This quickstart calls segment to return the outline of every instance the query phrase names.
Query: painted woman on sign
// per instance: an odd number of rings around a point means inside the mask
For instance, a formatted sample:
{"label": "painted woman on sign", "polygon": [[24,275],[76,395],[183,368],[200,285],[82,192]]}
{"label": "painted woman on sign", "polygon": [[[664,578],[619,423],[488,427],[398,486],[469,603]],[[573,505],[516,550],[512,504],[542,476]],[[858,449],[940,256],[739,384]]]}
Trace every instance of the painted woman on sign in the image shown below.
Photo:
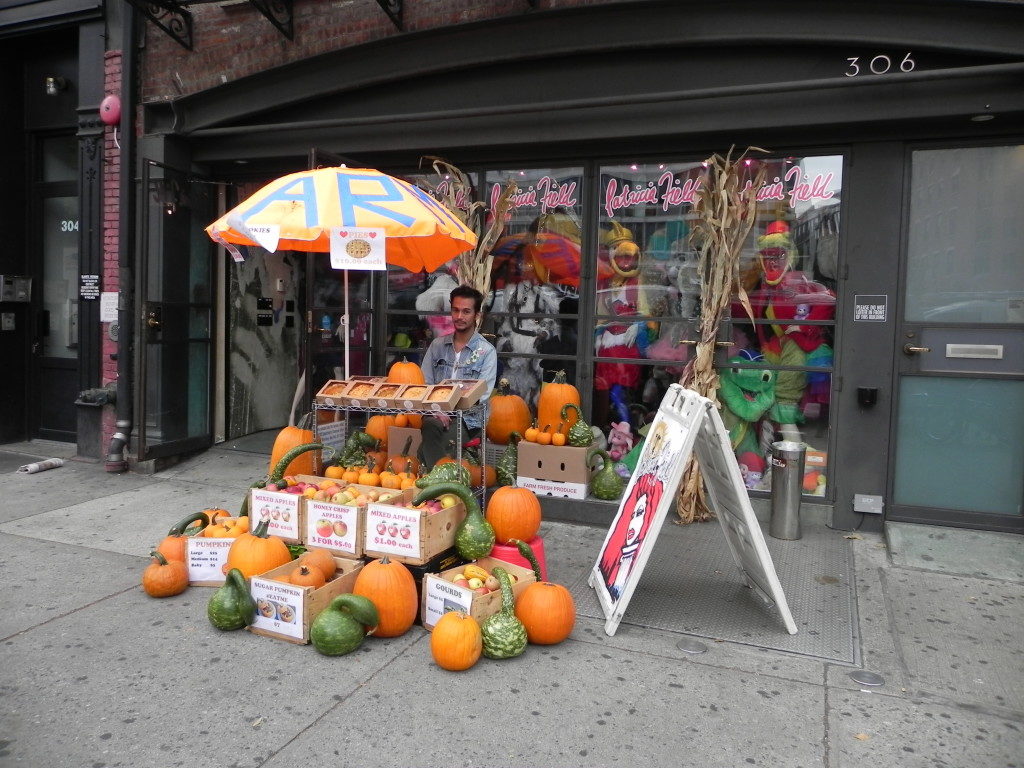
{"label": "painted woman on sign", "polygon": [[637,555],[654,520],[666,490],[666,481],[678,454],[678,446],[672,441],[667,422],[658,420],[651,428],[637,469],[638,473],[616,519],[615,525],[603,551],[599,565],[608,592],[614,601],[621,596],[628,577],[637,560]]}

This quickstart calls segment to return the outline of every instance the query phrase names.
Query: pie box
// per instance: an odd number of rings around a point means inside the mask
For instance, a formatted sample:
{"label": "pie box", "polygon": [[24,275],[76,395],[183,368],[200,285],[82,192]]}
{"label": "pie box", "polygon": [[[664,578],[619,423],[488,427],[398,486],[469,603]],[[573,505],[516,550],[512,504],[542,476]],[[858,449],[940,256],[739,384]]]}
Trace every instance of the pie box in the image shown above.
{"label": "pie box", "polygon": [[299,644],[309,644],[309,630],[314,619],[336,596],[352,592],[357,574],[363,565],[363,561],[349,558],[335,557],[338,569],[334,577],[320,588],[304,587],[289,583],[285,579],[298,566],[294,560],[250,579],[249,584],[250,593],[258,605],[255,619],[248,629],[256,634],[277,638]]}
{"label": "pie box", "polygon": [[455,385],[460,388],[461,396],[455,406],[459,410],[467,409],[476,404],[487,391],[487,381],[480,379],[449,379],[439,382],[443,385]]}
{"label": "pie box", "polygon": [[[403,388],[399,394],[396,402],[396,406],[409,410],[414,410],[421,409],[424,405],[423,398],[429,389],[429,385],[421,384],[409,384]],[[416,396],[415,392],[421,389],[422,395]]]}
{"label": "pie box", "polygon": [[386,383],[380,378],[373,380],[365,380],[353,379],[339,397],[342,405],[346,405],[358,407],[367,407],[371,406],[373,393],[379,386]]}
{"label": "pie box", "polygon": [[389,382],[384,381],[378,386],[370,398],[369,404],[371,407],[390,408],[398,406],[400,402],[400,393],[407,385],[403,383]]}
{"label": "pie box", "polygon": [[[387,556],[391,559],[409,565],[422,565],[454,545],[456,529],[466,515],[465,505],[461,501],[451,507],[432,514],[426,509],[400,507],[385,503],[372,502],[366,506],[364,516],[364,540],[363,555],[373,558]],[[410,488],[402,491],[402,498],[408,503],[416,496],[420,489]]]}
{"label": "pie box", "polygon": [[[454,410],[456,405],[462,396],[461,388],[451,383],[442,383],[429,386],[421,404],[420,409],[443,412],[450,412]],[[433,399],[441,392],[450,390],[450,393],[442,399]]]}
{"label": "pie box", "polygon": [[341,380],[333,379],[327,381],[314,397],[314,401],[318,403],[330,406],[336,406],[341,405],[340,397],[342,393],[348,386],[350,382],[347,380]]}
{"label": "pie box", "polygon": [[[423,580],[420,615],[424,629],[432,630],[444,613],[454,610],[462,611],[480,622],[501,610],[501,589],[480,596],[468,588],[453,584],[454,576],[462,571],[464,564],[444,570],[439,573],[426,575]],[[484,557],[474,562],[489,573],[498,565],[518,578],[511,588],[516,598],[536,579],[533,570],[491,557]]]}

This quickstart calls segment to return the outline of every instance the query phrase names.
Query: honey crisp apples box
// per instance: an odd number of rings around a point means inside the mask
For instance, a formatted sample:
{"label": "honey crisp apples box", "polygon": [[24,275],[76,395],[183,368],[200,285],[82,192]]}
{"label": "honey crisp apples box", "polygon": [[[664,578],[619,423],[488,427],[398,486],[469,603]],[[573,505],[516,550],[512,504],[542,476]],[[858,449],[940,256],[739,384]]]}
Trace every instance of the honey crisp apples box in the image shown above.
{"label": "honey crisp apples box", "polygon": [[386,503],[393,498],[404,498],[401,491],[352,484],[347,486],[329,499],[304,499],[302,514],[302,539],[304,544],[329,550],[333,555],[345,557],[362,557],[364,544],[365,506],[371,500]]}
{"label": "honey crisp apples box", "polygon": [[410,488],[402,491],[396,503],[371,502],[366,506],[364,518],[364,555],[371,557],[381,557],[386,555],[391,559],[410,565],[422,565],[454,544],[456,529],[466,515],[465,507],[461,501],[457,501],[446,507],[438,503],[425,502],[423,507],[409,507],[418,490]]}
{"label": "honey crisp apples box", "polygon": [[299,566],[293,561],[249,579],[250,592],[257,605],[256,617],[249,629],[252,633],[273,637],[300,644],[309,643],[309,629],[314,619],[338,595],[351,592],[354,586],[356,575],[363,565],[363,561],[346,558],[334,557],[338,568],[334,577],[323,586],[317,589],[292,584],[285,579]]}
{"label": "honey crisp apples box", "polygon": [[[455,577],[460,574],[465,566],[456,566],[437,574],[428,574],[424,576],[422,588],[422,601],[420,614],[424,628],[432,629],[444,613],[455,610],[464,612],[480,622],[499,611],[501,606],[501,593],[499,589],[479,595],[472,589],[454,584]],[[483,557],[474,563],[491,574],[493,567],[500,566],[516,579],[512,587],[516,599],[531,584],[536,580],[533,570],[490,557]]]}

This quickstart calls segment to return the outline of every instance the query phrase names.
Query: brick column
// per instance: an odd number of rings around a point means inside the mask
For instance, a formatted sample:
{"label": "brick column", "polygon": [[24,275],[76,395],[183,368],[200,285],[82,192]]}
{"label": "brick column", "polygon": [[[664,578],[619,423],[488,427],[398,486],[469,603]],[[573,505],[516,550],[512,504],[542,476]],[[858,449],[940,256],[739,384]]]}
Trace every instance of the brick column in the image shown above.
{"label": "brick column", "polygon": [[[119,246],[120,240],[119,219],[120,209],[121,151],[115,138],[119,139],[114,126],[105,126],[104,133],[103,223],[103,262],[102,291],[115,292],[119,290]],[[109,330],[112,323],[101,323],[101,385],[117,381],[117,343],[110,339]],[[104,82],[104,92],[108,95],[120,95],[122,82],[121,51],[107,51],[104,58],[105,75]],[[115,431],[116,417],[114,407],[104,407],[101,454],[105,452]]]}

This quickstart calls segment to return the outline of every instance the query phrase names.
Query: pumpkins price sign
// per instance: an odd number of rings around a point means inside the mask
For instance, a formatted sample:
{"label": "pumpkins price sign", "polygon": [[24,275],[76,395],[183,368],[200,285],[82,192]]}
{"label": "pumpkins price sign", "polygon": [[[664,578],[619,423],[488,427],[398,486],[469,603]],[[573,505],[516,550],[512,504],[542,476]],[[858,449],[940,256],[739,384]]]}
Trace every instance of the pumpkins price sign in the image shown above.
{"label": "pumpkins price sign", "polygon": [[283,584],[275,581],[253,577],[250,581],[250,592],[257,605],[256,615],[252,627],[304,640],[303,606],[303,587]]}
{"label": "pumpkins price sign", "polygon": [[358,556],[362,553],[359,547],[358,530],[359,516],[357,507],[310,499],[306,501],[305,543],[353,556]]}
{"label": "pumpkins price sign", "polygon": [[198,536],[189,537],[186,546],[186,562],[188,569],[190,585],[213,586],[222,584],[225,580],[226,565],[228,552],[235,539],[231,538],[206,538]]}
{"label": "pumpkins price sign", "polygon": [[365,549],[388,554],[405,556],[416,558],[420,556],[421,548],[420,526],[421,510],[401,508],[383,504],[371,503],[366,507]]}

